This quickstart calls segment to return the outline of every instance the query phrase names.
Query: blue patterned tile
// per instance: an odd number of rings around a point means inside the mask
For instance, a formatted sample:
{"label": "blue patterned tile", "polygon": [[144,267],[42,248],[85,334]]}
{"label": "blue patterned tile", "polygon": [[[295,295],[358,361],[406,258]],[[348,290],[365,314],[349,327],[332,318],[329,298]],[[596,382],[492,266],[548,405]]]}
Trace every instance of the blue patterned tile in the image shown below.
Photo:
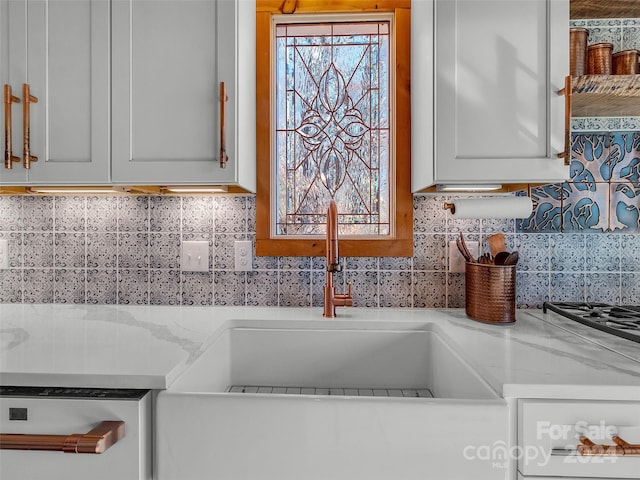
{"label": "blue patterned tile", "polygon": [[587,183],[572,183],[565,184],[568,192],[567,197],[563,199],[562,205],[563,219],[563,232],[578,232],[599,233],[606,232],[609,228],[609,183],[603,183],[589,184]]}
{"label": "blue patterned tile", "polygon": [[0,271],[0,303],[22,303],[22,271],[18,269],[4,269]]}
{"label": "blue patterned tile", "polygon": [[567,302],[565,301],[579,302],[584,301],[585,295],[585,277],[584,273],[574,273],[552,272],[551,277],[550,300],[556,302]]}
{"label": "blue patterned tile", "polygon": [[347,289],[346,284],[351,283],[352,285],[353,306],[358,307],[379,307],[378,280],[378,272],[374,271],[348,271],[345,275],[345,284],[343,288],[342,284],[336,283],[336,289],[338,293],[344,293]]}
{"label": "blue patterned tile", "polygon": [[117,229],[117,219],[118,221],[117,208],[118,200],[116,196],[90,196],[86,198],[87,204],[87,213],[86,224],[88,232],[115,232]]}
{"label": "blue patterned tile", "polygon": [[379,307],[411,308],[412,304],[412,277],[411,272],[396,272],[384,271],[379,273],[379,290],[380,288],[379,303]]}
{"label": "blue patterned tile", "polygon": [[119,232],[147,232],[149,229],[149,197],[145,196],[123,196],[117,198],[117,227]]}
{"label": "blue patterned tile", "polygon": [[53,230],[54,222],[53,197],[25,196],[23,200],[23,206],[22,210],[23,218],[22,224],[25,231],[49,231]]}
{"label": "blue patterned tile", "polygon": [[446,308],[446,294],[447,286],[446,273],[442,272],[414,272],[413,279],[413,304],[414,308]]}
{"label": "blue patterned tile", "polygon": [[117,304],[118,300],[118,275],[116,270],[109,270],[87,269],[86,294],[86,303],[91,304]]}
{"label": "blue patterned tile", "polygon": [[[445,271],[447,264],[447,253],[448,249],[447,240],[447,236],[443,234],[414,234],[414,255],[413,259],[414,269],[420,271],[426,270],[427,271]],[[467,241],[477,240],[477,236],[474,235],[464,236]]]}
{"label": "blue patterned tile", "polygon": [[150,268],[157,268],[180,269],[180,234],[176,233],[151,233],[149,241],[149,262]]}
{"label": "blue patterned tile", "polygon": [[610,214],[610,218],[609,231],[624,231],[625,233],[640,232],[640,184],[637,186],[629,182],[624,183],[610,183],[610,204],[609,208]]}
{"label": "blue patterned tile", "polygon": [[53,233],[28,232],[23,234],[23,265],[27,268],[45,268],[52,267],[54,258],[53,253]]}
{"label": "blue patterned tile", "polygon": [[247,284],[247,292],[246,300],[246,304],[250,306],[277,306],[278,302],[278,271],[269,272],[255,271],[251,272],[246,272]]}
{"label": "blue patterned tile", "polygon": [[182,199],[182,232],[205,232],[210,233],[213,229],[213,199],[209,196],[184,196]]}
{"label": "blue patterned tile", "polygon": [[213,228],[215,233],[242,233],[247,232],[247,201],[246,196],[238,195],[221,195],[214,197],[214,221]]}
{"label": "blue patterned tile", "polygon": [[602,42],[613,43],[613,52],[621,50],[622,42],[622,29],[618,19],[606,19],[599,22],[599,25],[594,21],[589,28],[589,36],[588,41],[589,45]]}
{"label": "blue patterned tile", "polygon": [[87,268],[113,269],[117,267],[117,234],[106,232],[88,232],[86,239],[86,256]]}
{"label": "blue patterned tile", "polygon": [[465,308],[465,273],[448,273],[447,278],[447,301],[446,308]]}
{"label": "blue patterned tile", "polygon": [[638,305],[640,300],[640,273],[621,273],[621,303],[629,305]]}
{"label": "blue patterned tile", "polygon": [[621,273],[587,273],[585,277],[585,283],[586,295],[585,300],[588,302],[600,302],[616,304],[620,304],[621,277]]}
{"label": "blue patterned tile", "polygon": [[586,259],[585,266],[587,271],[614,272],[619,272],[621,267],[620,242],[620,235],[610,234],[605,234],[601,235],[590,235],[586,237]]}
{"label": "blue patterned tile", "polygon": [[640,235],[625,234],[620,236],[621,266],[621,270],[624,272],[640,272]]}
{"label": "blue patterned tile", "polygon": [[54,259],[54,266],[58,268],[83,268],[86,266],[85,247],[86,242],[84,233],[55,233],[54,238],[54,248],[55,252]]}
{"label": "blue patterned tile", "polygon": [[148,268],[149,264],[148,245],[149,247],[149,235],[146,233],[118,233],[118,267],[125,269],[144,269]]}
{"label": "blue patterned tile", "polygon": [[611,132],[610,139],[612,155],[609,161],[603,165],[604,175],[611,181],[626,181],[635,182],[640,185],[640,132]]}
{"label": "blue patterned tile", "polygon": [[311,257],[279,257],[278,262],[279,269],[286,270],[307,270],[311,269]]}
{"label": "blue patterned tile", "polygon": [[537,233],[518,234],[514,240],[513,250],[517,250],[519,254],[518,270],[523,271],[548,271],[550,267],[549,261],[550,255],[550,235]]}
{"label": "blue patterned tile", "polygon": [[235,268],[235,241],[240,240],[245,240],[244,235],[238,234],[214,234],[213,253],[213,268],[217,270],[222,270],[233,271]]}
{"label": "blue patterned tile", "polygon": [[378,257],[341,257],[344,261],[344,269],[348,270],[373,271],[378,269],[379,261]]}
{"label": "blue patterned tile", "polygon": [[289,307],[309,307],[311,304],[311,271],[297,271],[280,271],[278,277],[279,290],[278,293],[278,305]]}
{"label": "blue patterned tile", "polygon": [[181,224],[181,196],[155,196],[150,198],[150,207],[149,212],[150,230],[157,232],[180,232]]}
{"label": "blue patterned tile", "polygon": [[502,218],[498,219],[481,219],[481,228],[483,235],[488,235],[496,233],[501,233],[506,234],[515,232],[516,219],[510,218]]}
{"label": "blue patterned tile", "polygon": [[255,233],[256,229],[256,206],[255,195],[247,195],[245,199],[247,210],[247,232],[251,233]]}
{"label": "blue patterned tile", "polygon": [[17,268],[22,266],[22,261],[23,257],[22,253],[23,237],[23,233],[11,232],[4,232],[0,231],[0,239],[4,239],[7,240],[7,247],[9,255],[9,268]]}
{"label": "blue patterned tile", "polygon": [[516,220],[516,232],[557,232],[561,230],[562,222],[562,200],[566,192],[564,184],[555,184],[539,187],[531,188],[531,198],[534,203],[534,208],[532,214],[526,219],[520,219]]}
{"label": "blue patterned tile", "polygon": [[638,49],[640,46],[640,27],[636,24],[632,24],[631,20],[626,20],[626,22],[623,22],[622,33],[622,39],[621,48],[622,50],[631,49]]}
{"label": "blue patterned tile", "polygon": [[408,257],[379,257],[379,269],[382,270],[410,271],[412,267],[412,258]]}
{"label": "blue patterned tile", "polygon": [[583,271],[585,264],[585,236],[581,234],[555,234],[550,237],[550,270],[552,271],[569,273]]}
{"label": "blue patterned tile", "polygon": [[517,308],[541,308],[544,302],[549,300],[550,277],[548,273],[539,273],[517,272],[516,277],[516,304]]}
{"label": "blue patterned tile", "polygon": [[603,176],[601,169],[602,165],[607,162],[611,163],[610,140],[609,135],[605,133],[588,133],[584,134],[573,134],[572,139],[570,177],[573,182],[583,182],[591,184],[598,182],[608,181],[607,175]]}
{"label": "blue patterned tile", "polygon": [[423,233],[445,233],[447,228],[447,211],[443,208],[444,204],[448,201],[448,197],[444,196],[438,196],[419,194],[414,196],[413,205],[414,215],[413,213],[414,232]]}
{"label": "blue patterned tile", "polygon": [[24,197],[18,196],[10,196],[0,195],[0,212],[3,212],[0,216],[0,231],[15,231],[22,230],[22,219],[23,215],[22,199]]}

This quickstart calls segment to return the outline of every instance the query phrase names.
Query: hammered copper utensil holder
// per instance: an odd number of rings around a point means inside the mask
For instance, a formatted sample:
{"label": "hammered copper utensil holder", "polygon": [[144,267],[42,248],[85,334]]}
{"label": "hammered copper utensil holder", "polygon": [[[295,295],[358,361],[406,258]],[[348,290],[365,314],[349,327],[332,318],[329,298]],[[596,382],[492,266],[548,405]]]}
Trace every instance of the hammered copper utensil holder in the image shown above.
{"label": "hammered copper utensil holder", "polygon": [[495,324],[506,324],[515,322],[516,265],[505,266],[474,263],[466,262],[465,267],[466,276],[465,289],[465,309],[468,317],[475,320]]}
{"label": "hammered copper utensil holder", "polygon": [[587,70],[587,47],[589,31],[585,28],[580,28],[576,27],[574,28],[570,28],[570,75],[575,77],[585,75]]}
{"label": "hammered copper utensil holder", "polygon": [[638,69],[639,63],[639,51],[635,49],[620,51],[612,55],[613,70],[613,74],[618,75],[635,75],[639,73]]}
{"label": "hammered copper utensil holder", "polygon": [[588,56],[587,74],[592,75],[612,75],[612,55],[613,43],[603,42],[600,43],[592,44],[587,47]]}

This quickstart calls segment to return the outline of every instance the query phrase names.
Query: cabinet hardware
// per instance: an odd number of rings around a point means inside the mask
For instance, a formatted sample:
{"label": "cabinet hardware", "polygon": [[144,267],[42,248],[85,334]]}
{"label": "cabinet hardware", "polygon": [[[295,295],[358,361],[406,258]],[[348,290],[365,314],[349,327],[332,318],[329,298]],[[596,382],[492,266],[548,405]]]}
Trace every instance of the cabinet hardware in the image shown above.
{"label": "cabinet hardware", "polygon": [[6,169],[13,169],[13,162],[18,162],[20,158],[13,155],[12,136],[12,103],[20,103],[20,99],[12,95],[12,90],[10,84],[4,84],[4,108],[5,130],[4,128],[5,141],[4,164]]}
{"label": "cabinet hardware", "polygon": [[613,445],[601,444],[596,444],[586,437],[582,436],[580,439],[580,443],[577,447],[578,452],[582,455],[595,456],[602,456],[623,455],[627,456],[631,455],[636,456],[640,456],[640,444],[630,444],[618,436],[613,436],[612,439],[615,444]]}
{"label": "cabinet hardware", "polygon": [[564,165],[570,165],[571,159],[571,127],[572,81],[572,77],[569,75],[565,77],[565,85],[563,89],[559,91],[559,95],[565,95],[565,142],[564,151],[557,154],[558,158],[564,158]]}
{"label": "cabinet hardware", "polygon": [[96,427],[84,434],[59,435],[27,434],[0,434],[0,449],[52,451],[61,451],[67,453],[80,453],[101,454],[125,436],[124,421],[103,421]]}
{"label": "cabinet hardware", "polygon": [[228,160],[228,156],[226,152],[226,117],[225,106],[228,99],[227,95],[226,90],[225,82],[220,82],[220,145],[219,160],[220,168],[225,168]]}
{"label": "cabinet hardware", "polygon": [[30,107],[31,103],[38,103],[38,98],[31,95],[29,84],[23,84],[23,167],[27,169],[31,169],[31,162],[36,162],[39,157],[31,155],[30,144]]}

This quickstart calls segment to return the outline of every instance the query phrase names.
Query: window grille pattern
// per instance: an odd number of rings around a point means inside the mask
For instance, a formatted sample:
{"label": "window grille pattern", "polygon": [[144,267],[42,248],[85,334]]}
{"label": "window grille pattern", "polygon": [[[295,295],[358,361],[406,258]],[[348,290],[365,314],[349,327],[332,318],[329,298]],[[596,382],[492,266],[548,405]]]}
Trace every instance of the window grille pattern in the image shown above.
{"label": "window grille pattern", "polygon": [[340,235],[367,236],[390,235],[390,189],[391,159],[389,45],[390,21],[366,21],[360,22],[305,24],[279,24],[276,29],[276,58],[275,87],[276,93],[275,172],[276,235],[324,235],[327,205],[332,197],[337,203]]}

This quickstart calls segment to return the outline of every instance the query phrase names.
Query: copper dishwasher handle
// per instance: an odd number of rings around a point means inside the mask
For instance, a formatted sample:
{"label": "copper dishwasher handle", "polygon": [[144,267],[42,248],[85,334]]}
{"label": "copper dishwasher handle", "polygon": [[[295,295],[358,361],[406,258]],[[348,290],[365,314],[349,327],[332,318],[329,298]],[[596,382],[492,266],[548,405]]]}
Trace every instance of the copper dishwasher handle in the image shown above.
{"label": "copper dishwasher handle", "polygon": [[12,134],[12,103],[20,103],[20,99],[12,95],[12,90],[10,84],[4,84],[4,117],[5,121],[4,136],[4,143],[5,147],[4,158],[4,167],[12,170],[14,162],[18,162],[20,158],[13,155]]}
{"label": "copper dishwasher handle", "polygon": [[572,100],[572,77],[569,75],[565,77],[565,85],[563,89],[559,91],[559,95],[565,95],[565,144],[564,151],[556,155],[560,158],[564,158],[564,165],[570,165],[571,159],[571,122]]}
{"label": "copper dishwasher handle", "polygon": [[220,143],[219,162],[220,168],[225,168],[228,160],[228,156],[226,152],[226,113],[225,108],[228,98],[226,90],[225,82],[220,82],[220,90],[219,94],[220,108]]}
{"label": "copper dishwasher handle", "polygon": [[602,444],[596,444],[586,437],[580,437],[580,443],[577,447],[577,451],[584,456],[618,456],[622,455],[627,456],[640,456],[640,444],[630,444],[618,436],[613,436],[614,445]]}
{"label": "copper dishwasher handle", "polygon": [[29,434],[0,434],[0,449],[21,450],[60,451],[67,453],[82,453],[99,454],[103,453],[125,436],[124,421],[103,421],[96,427],[85,434],[55,435]]}
{"label": "copper dishwasher handle", "polygon": [[31,95],[29,84],[23,84],[23,167],[27,169],[31,169],[31,162],[37,162],[38,157],[31,155],[30,144],[30,107],[31,103],[38,103],[38,98]]}

